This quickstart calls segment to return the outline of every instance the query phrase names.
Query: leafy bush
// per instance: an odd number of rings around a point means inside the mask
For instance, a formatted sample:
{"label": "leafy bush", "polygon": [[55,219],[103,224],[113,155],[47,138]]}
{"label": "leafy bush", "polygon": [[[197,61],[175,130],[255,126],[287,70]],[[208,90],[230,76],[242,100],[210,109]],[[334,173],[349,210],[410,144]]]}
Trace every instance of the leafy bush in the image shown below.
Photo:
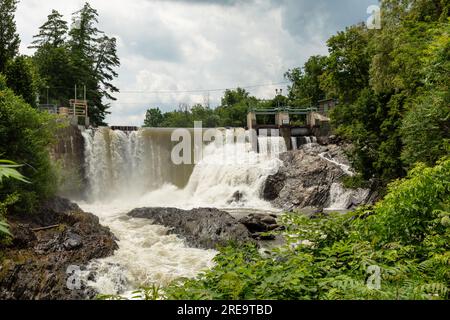
{"label": "leafy bush", "polygon": [[[17,171],[17,168],[22,167],[13,162],[6,160],[0,160],[0,186],[4,178],[8,179],[9,178],[28,183],[24,176]],[[18,198],[16,194],[11,194],[13,195],[8,195],[4,201],[0,202],[0,239],[5,236],[11,235],[8,228],[8,224],[5,219],[6,214],[8,206],[9,206],[17,202]]]}
{"label": "leafy bush", "polygon": [[28,184],[24,184],[19,181],[12,180],[4,181],[0,187],[0,201],[2,201],[9,195],[15,193],[20,197],[20,201],[14,206],[17,211],[28,212],[32,211],[38,201],[54,194],[56,183],[56,177],[53,169],[51,163],[48,149],[53,141],[56,125],[54,117],[46,113],[39,112],[26,103],[22,98],[16,96],[11,90],[6,88],[6,84],[4,77],[0,75],[0,154],[16,162],[24,165],[21,171],[32,183]]}
{"label": "leafy bush", "polygon": [[[253,245],[242,247],[230,246],[221,249],[215,260],[215,267],[193,279],[183,279],[164,289],[167,298],[172,299],[344,299],[449,299],[448,284],[450,280],[450,158],[444,158],[433,169],[420,165],[406,178],[390,185],[388,195],[374,207],[363,207],[354,212],[343,215],[337,214],[311,219],[296,215],[283,215],[282,222],[286,227],[285,236],[286,244],[279,248],[268,251],[259,250]],[[379,270],[380,288],[377,284],[375,270]]]}
{"label": "leafy bush", "polygon": [[7,79],[7,83],[8,87],[12,89],[17,96],[21,96],[25,101],[33,107],[37,107],[37,103],[39,80],[38,74],[36,69],[32,62],[31,58],[24,56],[18,56],[8,62],[6,66],[5,75]]}

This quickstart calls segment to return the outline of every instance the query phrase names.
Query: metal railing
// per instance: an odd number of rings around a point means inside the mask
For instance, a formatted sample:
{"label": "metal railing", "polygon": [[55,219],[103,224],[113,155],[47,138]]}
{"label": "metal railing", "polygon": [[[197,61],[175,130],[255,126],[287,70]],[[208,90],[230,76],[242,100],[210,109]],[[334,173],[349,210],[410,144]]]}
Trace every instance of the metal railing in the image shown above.
{"label": "metal railing", "polygon": [[40,104],[38,107],[40,111],[45,112],[47,112],[51,114],[57,114],[58,112],[58,107],[56,105],[50,104]]}
{"label": "metal railing", "polygon": [[262,109],[254,107],[250,107],[248,111],[259,115],[272,115],[280,113],[286,113],[294,115],[305,115],[312,112],[317,112],[319,108],[315,107],[295,108],[288,107],[284,107],[268,109]]}

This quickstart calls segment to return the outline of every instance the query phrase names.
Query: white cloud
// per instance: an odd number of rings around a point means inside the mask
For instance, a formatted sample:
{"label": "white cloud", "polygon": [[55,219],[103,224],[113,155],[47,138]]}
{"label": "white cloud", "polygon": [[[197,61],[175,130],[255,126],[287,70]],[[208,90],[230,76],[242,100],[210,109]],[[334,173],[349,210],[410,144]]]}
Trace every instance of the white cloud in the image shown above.
{"label": "white cloud", "polygon": [[[283,82],[283,74],[290,68],[302,65],[311,54],[326,54],[324,39],[327,28],[325,24],[330,15],[317,7],[306,6],[304,1],[300,1],[297,7],[293,1],[269,0],[240,1],[234,0],[214,1],[213,5],[200,0],[194,1],[181,0],[171,1],[129,0],[125,3],[121,0],[90,0],[91,5],[99,11],[100,28],[108,34],[118,37],[118,48],[121,64],[116,84],[122,91],[110,109],[112,113],[107,119],[110,124],[121,125],[141,125],[146,109],[151,106],[159,106],[166,110],[177,107],[179,103],[202,103],[204,99],[203,92],[167,94],[141,93],[132,93],[128,91],[189,91]],[[26,48],[52,8],[58,10],[69,20],[71,13],[82,7],[83,0],[21,0],[17,14],[18,30],[22,39],[21,52],[31,54],[30,50]],[[250,89],[251,93],[263,98],[269,98],[274,95],[275,86]],[[222,92],[211,92],[210,98],[213,105],[219,103]],[[309,17],[304,14],[295,14],[295,10],[302,10],[302,3]]]}

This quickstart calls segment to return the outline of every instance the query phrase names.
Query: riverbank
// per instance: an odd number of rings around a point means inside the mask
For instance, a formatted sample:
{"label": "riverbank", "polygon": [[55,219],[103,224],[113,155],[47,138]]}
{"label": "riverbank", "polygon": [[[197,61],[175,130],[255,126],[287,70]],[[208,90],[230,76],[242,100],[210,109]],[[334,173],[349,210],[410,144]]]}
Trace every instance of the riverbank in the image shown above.
{"label": "riverbank", "polygon": [[77,270],[82,271],[91,260],[112,255],[117,248],[116,238],[109,229],[100,225],[98,217],[83,211],[75,204],[65,199],[55,198],[44,203],[34,215],[13,216],[9,218],[13,239],[1,248],[0,283],[0,299],[39,300],[74,300],[95,298],[97,292],[91,288],[84,286],[82,282],[77,286],[78,279],[73,278],[73,290],[68,288],[71,273],[76,276]]}

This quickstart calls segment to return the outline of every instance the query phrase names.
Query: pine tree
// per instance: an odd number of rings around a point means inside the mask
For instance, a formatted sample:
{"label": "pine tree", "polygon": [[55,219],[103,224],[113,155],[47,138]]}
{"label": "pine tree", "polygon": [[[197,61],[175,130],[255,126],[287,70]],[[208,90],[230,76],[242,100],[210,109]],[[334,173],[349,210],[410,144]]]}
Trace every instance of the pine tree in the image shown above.
{"label": "pine tree", "polygon": [[48,19],[40,28],[39,34],[34,36],[34,40],[29,48],[34,48],[38,49],[44,46],[48,45],[54,47],[60,47],[65,43],[65,39],[68,31],[68,27],[67,22],[63,20],[63,16],[56,10],[52,10],[52,13],[48,17]]}
{"label": "pine tree", "polygon": [[75,67],[74,73],[77,85],[85,85],[87,89],[87,98],[89,102],[89,110],[91,123],[95,125],[105,125],[104,121],[109,105],[104,103],[104,99],[115,100],[111,93],[120,91],[110,82],[118,75],[113,69],[121,64],[117,56],[116,39],[107,36],[97,28],[98,20],[98,12],[87,3],[86,3],[83,8],[73,14],[73,25],[69,33],[70,38],[69,43],[73,63]]}
{"label": "pine tree", "polygon": [[16,0],[0,0],[0,73],[4,71],[8,61],[13,58],[17,55],[20,43],[20,38],[16,31],[15,17],[14,17],[18,1]]}
{"label": "pine tree", "polygon": [[106,35],[98,39],[98,48],[99,46],[98,54],[96,58],[96,67],[95,71],[102,86],[102,92],[106,98],[112,100],[117,100],[109,93],[119,92],[118,88],[109,82],[118,76],[118,75],[114,68],[120,66],[120,62],[117,56],[116,38],[110,38]]}

